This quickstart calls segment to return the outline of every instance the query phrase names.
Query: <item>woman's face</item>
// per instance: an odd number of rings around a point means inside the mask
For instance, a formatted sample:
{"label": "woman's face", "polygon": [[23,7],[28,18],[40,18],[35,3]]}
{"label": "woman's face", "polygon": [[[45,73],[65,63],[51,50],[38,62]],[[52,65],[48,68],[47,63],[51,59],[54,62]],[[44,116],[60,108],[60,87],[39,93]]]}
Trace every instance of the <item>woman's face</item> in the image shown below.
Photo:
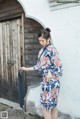
{"label": "woman's face", "polygon": [[49,41],[51,40],[47,39],[47,41],[45,38],[39,37],[38,39],[41,46],[44,47],[49,44]]}

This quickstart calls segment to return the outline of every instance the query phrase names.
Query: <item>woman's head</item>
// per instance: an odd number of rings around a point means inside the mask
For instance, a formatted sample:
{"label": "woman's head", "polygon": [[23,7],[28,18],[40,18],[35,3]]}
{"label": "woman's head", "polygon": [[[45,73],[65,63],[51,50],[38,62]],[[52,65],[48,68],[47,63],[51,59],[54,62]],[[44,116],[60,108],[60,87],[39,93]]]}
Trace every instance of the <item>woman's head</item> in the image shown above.
{"label": "woman's head", "polygon": [[42,47],[44,47],[49,44],[50,44],[50,38],[51,38],[50,34],[51,30],[48,28],[44,29],[43,29],[39,32],[38,37],[39,43],[40,43]]}

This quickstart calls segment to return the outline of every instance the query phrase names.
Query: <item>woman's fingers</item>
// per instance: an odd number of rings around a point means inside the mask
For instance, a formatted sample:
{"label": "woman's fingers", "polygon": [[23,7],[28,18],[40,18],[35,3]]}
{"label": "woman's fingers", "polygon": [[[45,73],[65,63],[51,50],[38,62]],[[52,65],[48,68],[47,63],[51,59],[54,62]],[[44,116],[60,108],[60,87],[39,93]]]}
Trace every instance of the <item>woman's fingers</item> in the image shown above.
{"label": "woman's fingers", "polygon": [[20,70],[24,70],[25,72],[26,68],[27,67],[20,67],[19,71]]}

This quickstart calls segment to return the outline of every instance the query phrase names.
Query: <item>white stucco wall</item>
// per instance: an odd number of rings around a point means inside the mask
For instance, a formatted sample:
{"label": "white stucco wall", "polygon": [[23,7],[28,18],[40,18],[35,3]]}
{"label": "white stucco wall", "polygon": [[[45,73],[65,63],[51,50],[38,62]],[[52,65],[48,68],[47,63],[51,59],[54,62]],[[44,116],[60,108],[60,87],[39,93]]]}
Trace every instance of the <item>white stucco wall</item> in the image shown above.
{"label": "white stucco wall", "polygon": [[54,11],[50,11],[49,6],[49,4],[47,0],[19,0],[19,1],[22,5],[25,11],[26,15],[26,17],[30,17],[36,20],[41,23],[44,27],[50,27],[52,31],[51,34],[53,43],[57,48],[60,54],[60,57],[63,63],[63,70],[64,68],[63,76],[61,80],[61,89],[59,97],[58,109],[62,112],[75,116],[79,116],[80,118],[80,6],[73,7],[59,10]]}

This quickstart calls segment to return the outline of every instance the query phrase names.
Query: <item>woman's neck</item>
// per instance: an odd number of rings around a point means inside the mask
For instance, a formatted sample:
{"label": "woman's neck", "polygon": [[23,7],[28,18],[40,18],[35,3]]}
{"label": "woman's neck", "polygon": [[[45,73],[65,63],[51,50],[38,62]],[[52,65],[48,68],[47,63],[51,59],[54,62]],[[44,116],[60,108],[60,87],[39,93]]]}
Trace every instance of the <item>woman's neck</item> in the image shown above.
{"label": "woman's neck", "polygon": [[50,44],[51,43],[47,43],[45,47],[49,46]]}

